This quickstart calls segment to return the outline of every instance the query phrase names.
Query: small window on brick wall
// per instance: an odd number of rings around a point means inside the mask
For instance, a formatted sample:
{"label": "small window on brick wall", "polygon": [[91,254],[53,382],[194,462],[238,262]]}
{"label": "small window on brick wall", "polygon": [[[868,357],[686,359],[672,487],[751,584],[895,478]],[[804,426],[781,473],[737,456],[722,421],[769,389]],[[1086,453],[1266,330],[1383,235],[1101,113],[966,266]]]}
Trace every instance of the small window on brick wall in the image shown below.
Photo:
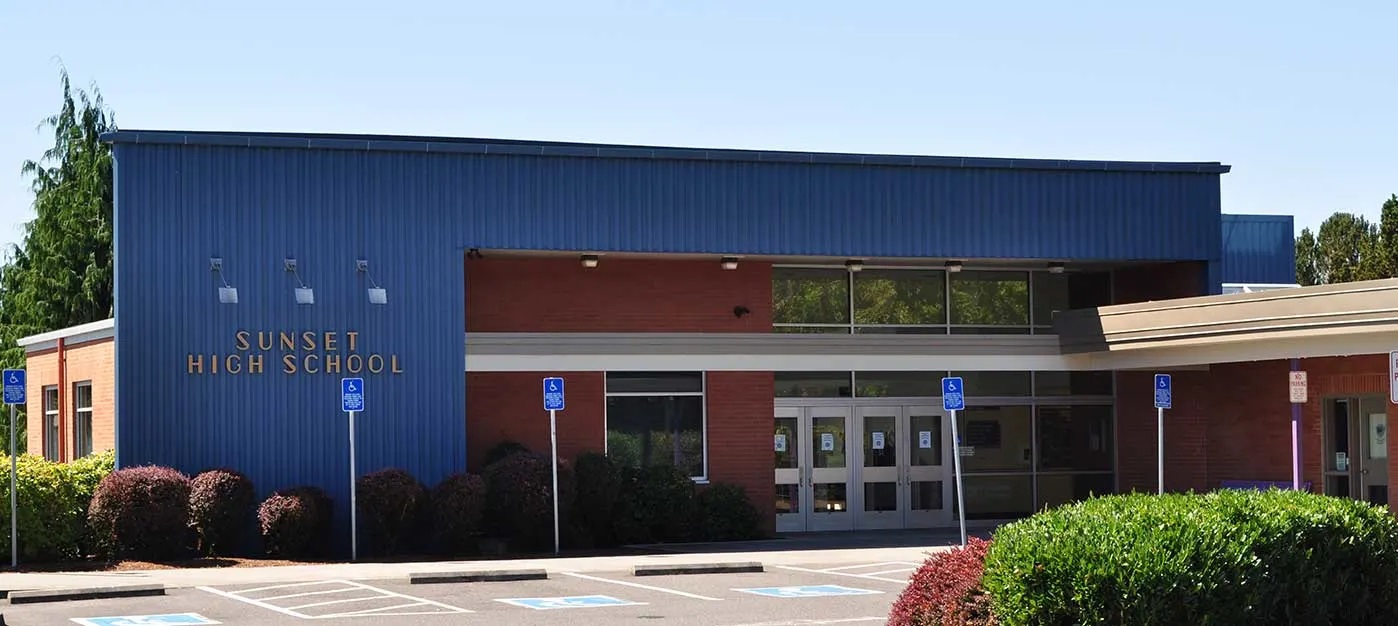
{"label": "small window on brick wall", "polygon": [[51,461],[58,461],[60,451],[58,389],[55,385],[43,388],[43,419],[41,435],[44,459]]}
{"label": "small window on brick wall", "polygon": [[703,372],[659,372],[647,373],[613,372],[606,375],[606,449],[608,455],[624,466],[639,467],[674,465],[698,481],[707,477],[705,384]]}
{"label": "small window on brick wall", "polygon": [[74,458],[81,458],[91,454],[93,450],[92,389],[90,382],[79,382],[74,385],[73,393],[74,401],[74,427],[73,431],[74,443]]}

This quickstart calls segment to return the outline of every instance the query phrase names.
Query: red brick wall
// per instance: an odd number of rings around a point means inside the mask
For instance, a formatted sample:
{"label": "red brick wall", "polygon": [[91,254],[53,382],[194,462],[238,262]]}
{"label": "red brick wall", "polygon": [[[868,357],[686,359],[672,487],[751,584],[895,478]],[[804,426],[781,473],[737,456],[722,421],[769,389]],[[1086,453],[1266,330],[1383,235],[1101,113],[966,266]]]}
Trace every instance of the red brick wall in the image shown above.
{"label": "red brick wall", "polygon": [[[1288,391],[1289,360],[1214,365],[1207,371],[1173,371],[1174,408],[1166,411],[1166,488],[1171,491],[1215,489],[1224,480],[1291,480],[1291,408]],[[1308,401],[1302,408],[1301,441],[1302,481],[1311,483],[1313,491],[1322,492],[1322,433],[1324,400],[1338,396],[1387,395],[1387,355],[1363,355],[1343,358],[1301,359],[1300,368],[1308,373]],[[1119,489],[1156,490],[1156,420],[1152,405],[1151,372],[1118,372]],[[1398,484],[1390,467],[1390,502],[1398,502]],[[1398,424],[1398,406],[1387,404],[1391,424]],[[1390,436],[1390,458],[1398,458],[1398,443]]]}
{"label": "red brick wall", "polygon": [[[596,268],[583,268],[576,259],[483,259],[466,261],[467,330],[481,332],[771,332],[771,264],[741,262],[736,270],[723,270],[716,260],[699,261],[612,259],[603,257]],[[736,318],[733,307],[744,306],[751,312]]]}
{"label": "red brick wall", "polygon": [[711,480],[736,484],[744,487],[758,510],[769,532],[774,529],[775,515],[774,461],[772,443],[774,428],[774,382],[772,373],[732,372],[709,372],[707,376],[707,406],[709,475]]}
{"label": "red brick wall", "polygon": [[1204,289],[1207,273],[1207,265],[1202,262],[1177,262],[1146,265],[1114,271],[1114,295],[1116,304],[1126,304],[1139,302],[1205,295]]}
{"label": "red brick wall", "polygon": [[603,451],[605,444],[603,375],[598,372],[547,372],[509,373],[484,372],[466,374],[466,387],[468,467],[479,472],[485,455],[492,446],[505,441],[517,441],[533,450],[546,453],[550,447],[548,414],[542,410],[541,390],[542,378],[548,376],[561,376],[566,379],[568,391],[566,410],[557,413],[557,433],[559,453],[562,458],[571,459],[584,451]]}
{"label": "red brick wall", "polygon": [[[61,392],[59,414],[62,424],[62,448],[63,460],[73,460],[74,383],[91,381],[92,389],[93,452],[114,449],[114,344],[110,338],[65,347],[66,370]],[[58,378],[58,357],[56,349],[29,354],[26,361],[28,402],[26,406],[27,453],[39,456],[43,455],[43,387],[61,384]]]}

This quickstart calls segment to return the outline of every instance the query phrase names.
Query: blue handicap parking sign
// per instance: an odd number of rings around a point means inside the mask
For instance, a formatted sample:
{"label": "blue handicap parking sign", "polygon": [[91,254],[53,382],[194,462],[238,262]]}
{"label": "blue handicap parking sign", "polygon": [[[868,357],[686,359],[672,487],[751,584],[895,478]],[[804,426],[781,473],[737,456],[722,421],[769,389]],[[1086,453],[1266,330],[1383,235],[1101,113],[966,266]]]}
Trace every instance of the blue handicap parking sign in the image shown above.
{"label": "blue handicap parking sign", "polygon": [[544,409],[547,411],[562,411],[565,407],[565,383],[563,378],[559,377],[550,377],[543,380],[543,387]]}
{"label": "blue handicap parking sign", "polygon": [[364,400],[363,387],[364,383],[362,378],[342,378],[342,410],[345,412],[362,412],[364,407]]}
{"label": "blue handicap parking sign", "polygon": [[179,626],[221,624],[196,613],[183,613],[177,614],[130,616],[93,617],[89,618],[73,618],[72,621],[83,626]]}
{"label": "blue handicap parking sign", "polygon": [[962,378],[958,377],[946,377],[942,379],[942,389],[944,405],[944,410],[951,411],[957,411],[964,410],[965,406],[964,401],[964,388]]}
{"label": "blue handicap parking sign", "polygon": [[780,598],[803,598],[837,596],[866,595],[880,594],[880,591],[860,589],[836,585],[810,585],[803,586],[770,587],[735,589],[737,591],[757,595]]}
{"label": "blue handicap parking sign", "polygon": [[604,595],[591,595],[589,596],[525,598],[497,599],[501,602],[537,610],[588,608],[637,605],[638,603]]}
{"label": "blue handicap parking sign", "polygon": [[3,373],[3,396],[5,404],[14,405],[26,404],[27,398],[26,371],[19,369],[5,369]]}
{"label": "blue handicap parking sign", "polygon": [[1172,384],[1171,375],[1167,374],[1156,374],[1154,377],[1155,382],[1154,387],[1154,407],[1159,408],[1170,409],[1172,404]]}

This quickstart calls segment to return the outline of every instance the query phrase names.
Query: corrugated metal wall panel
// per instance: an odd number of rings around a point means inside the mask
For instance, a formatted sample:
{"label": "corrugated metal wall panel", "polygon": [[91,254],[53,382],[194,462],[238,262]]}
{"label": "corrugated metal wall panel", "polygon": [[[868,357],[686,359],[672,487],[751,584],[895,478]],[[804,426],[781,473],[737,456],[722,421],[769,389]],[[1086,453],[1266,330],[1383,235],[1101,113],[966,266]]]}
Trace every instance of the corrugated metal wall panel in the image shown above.
{"label": "corrugated metal wall panel", "polygon": [[1293,216],[1277,215],[1222,215],[1223,270],[1222,283],[1255,283],[1292,284],[1296,282],[1294,221]]}
{"label": "corrugated metal wall panel", "polygon": [[[299,484],[321,485],[337,499],[337,524],[347,529],[347,420],[339,408],[339,374],[284,374],[276,347],[264,356],[264,373],[188,375],[186,355],[234,353],[235,332],[359,331],[362,351],[398,356],[404,374],[365,374],[367,411],[358,419],[359,471],[401,466],[430,484],[465,465],[464,300],[463,251],[466,247],[545,250],[674,252],[837,256],[1219,261],[1220,257],[1218,173],[939,168],[764,161],[529,156],[464,150],[448,152],[245,147],[229,141],[220,146],[117,142],[118,442],[121,464],[162,463],[192,472],[223,464],[249,473],[262,494]],[[362,256],[390,297],[388,306],[370,306],[353,262]],[[293,302],[294,279],[281,266],[284,256],[297,258],[302,279],[317,291],[314,307]],[[226,279],[239,289],[239,305],[219,305],[210,256],[222,256]]]}
{"label": "corrugated metal wall panel", "polygon": [[[209,372],[211,355],[236,353],[235,334],[242,329],[253,333],[252,352],[258,352],[256,332],[340,332],[337,351],[348,360],[348,331],[359,331],[357,353],[385,357],[383,373],[364,372],[366,411],[357,418],[358,470],[363,473],[390,466],[404,467],[429,485],[465,464],[464,391],[464,270],[451,216],[440,210],[445,194],[426,171],[404,161],[370,164],[366,153],[118,146],[118,312],[119,462],[123,465],[161,463],[192,472],[219,465],[248,472],[261,494],[300,484],[320,485],[336,499],[336,524],[347,530],[348,479],[347,420],[338,403],[341,374],[283,373],[279,345],[265,354],[263,374],[187,374],[186,355],[202,352]],[[282,268],[284,256],[298,260],[301,278],[316,291],[314,306],[298,306],[293,299],[294,278]],[[373,278],[389,292],[387,307],[368,303],[365,280],[355,269],[356,258],[367,258]],[[218,303],[219,278],[209,270],[209,257],[222,256],[226,279],[240,291],[237,306]],[[404,373],[389,373],[395,355]]]}

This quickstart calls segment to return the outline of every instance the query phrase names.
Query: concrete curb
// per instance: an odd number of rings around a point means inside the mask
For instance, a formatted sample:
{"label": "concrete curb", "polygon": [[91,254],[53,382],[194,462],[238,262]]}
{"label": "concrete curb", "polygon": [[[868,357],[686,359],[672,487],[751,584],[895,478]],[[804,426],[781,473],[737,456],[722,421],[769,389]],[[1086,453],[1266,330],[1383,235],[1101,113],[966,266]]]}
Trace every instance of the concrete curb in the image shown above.
{"label": "concrete curb", "polygon": [[460,583],[467,582],[501,582],[549,579],[547,571],[542,569],[523,569],[521,570],[498,570],[424,573],[412,573],[408,575],[408,584],[417,584]]}
{"label": "concrete curb", "polygon": [[143,585],[133,585],[83,588],[27,590],[9,592],[9,604],[18,604],[129,597],[158,596],[165,596],[165,586],[158,584],[147,584]]}
{"label": "concrete curb", "polygon": [[694,574],[743,573],[761,573],[765,571],[763,564],[758,562],[740,562],[736,563],[720,563],[677,565],[639,565],[634,567],[633,576],[689,575]]}

